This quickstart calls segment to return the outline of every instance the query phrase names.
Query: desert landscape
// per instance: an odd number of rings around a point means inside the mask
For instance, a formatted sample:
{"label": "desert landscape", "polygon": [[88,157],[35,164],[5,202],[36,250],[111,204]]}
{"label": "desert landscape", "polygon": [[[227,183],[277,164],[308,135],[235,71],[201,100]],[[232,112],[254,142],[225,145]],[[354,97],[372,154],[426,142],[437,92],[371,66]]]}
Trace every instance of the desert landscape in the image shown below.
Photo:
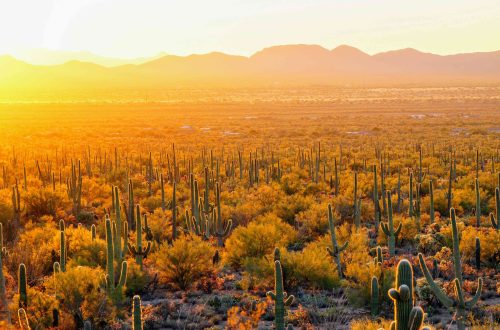
{"label": "desert landscape", "polygon": [[100,329],[357,330],[500,330],[500,42],[494,38],[500,30],[500,5],[493,0],[381,1],[245,1],[26,0],[0,2],[0,329]]}

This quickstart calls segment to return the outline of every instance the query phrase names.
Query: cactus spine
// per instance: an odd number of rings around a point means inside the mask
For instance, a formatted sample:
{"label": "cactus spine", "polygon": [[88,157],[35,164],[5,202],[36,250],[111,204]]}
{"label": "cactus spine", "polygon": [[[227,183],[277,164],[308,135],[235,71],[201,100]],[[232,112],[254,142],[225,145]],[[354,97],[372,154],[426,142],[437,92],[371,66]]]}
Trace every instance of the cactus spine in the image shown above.
{"label": "cactus spine", "polygon": [[456,307],[457,323],[458,330],[465,330],[466,309],[469,309],[475,305],[479,299],[481,294],[483,282],[482,278],[478,278],[478,284],[475,295],[470,300],[466,301],[462,289],[462,272],[460,260],[459,243],[459,238],[455,215],[455,211],[452,207],[450,211],[451,223],[453,234],[453,256],[455,277],[454,282],[456,297],[456,299],[450,298],[446,294],[433,279],[431,274],[424,260],[424,256],[420,253],[418,255],[420,266],[429,285],[434,294],[443,305],[448,308]]}
{"label": "cactus spine", "polygon": [[333,257],[336,263],[338,272],[339,278],[343,278],[343,276],[340,257],[340,253],[346,249],[348,245],[348,240],[343,245],[339,247],[336,237],[335,230],[335,221],[332,210],[331,203],[328,206],[328,217],[332,247],[333,248],[327,248],[328,253]]}
{"label": "cactus spine", "polygon": [[397,238],[401,231],[402,227],[402,223],[399,223],[398,227],[394,231],[393,214],[392,207],[391,192],[387,190],[388,212],[388,223],[381,223],[381,227],[384,233],[387,237],[389,252],[390,256],[395,256],[395,245]]}
{"label": "cactus spine", "polygon": [[283,283],[282,269],[280,261],[276,259],[275,264],[275,291],[273,292],[271,291],[267,292],[267,296],[271,297],[275,302],[275,330],[285,330],[285,320],[284,322],[285,314],[285,307],[289,306],[293,303],[294,297],[293,295],[287,296],[287,292],[284,292]]}
{"label": "cactus spine", "polygon": [[136,295],[133,298],[133,330],[142,330],[143,328],[142,323],[141,304],[141,300],[140,296]]}
{"label": "cactus spine", "polygon": [[127,274],[127,262],[122,260],[121,265],[119,281],[115,285],[114,254],[114,247],[111,221],[108,216],[105,221],[106,227],[107,256],[107,266],[106,264],[107,273],[105,277],[107,293],[112,299],[116,303],[120,303],[122,296],[122,289],[126,282]]}

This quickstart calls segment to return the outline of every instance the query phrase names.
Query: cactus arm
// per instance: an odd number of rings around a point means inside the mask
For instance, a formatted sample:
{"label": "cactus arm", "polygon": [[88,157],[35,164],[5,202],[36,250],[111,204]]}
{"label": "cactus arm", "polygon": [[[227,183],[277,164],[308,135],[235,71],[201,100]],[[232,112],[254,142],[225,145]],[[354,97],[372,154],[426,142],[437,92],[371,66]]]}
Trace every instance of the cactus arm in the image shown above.
{"label": "cactus arm", "polygon": [[284,302],[285,306],[290,306],[293,302],[295,298],[293,295],[289,295],[291,296],[288,296]]}
{"label": "cactus arm", "polygon": [[381,225],[381,227],[383,231],[386,236],[390,236],[390,232],[386,223],[382,222]]}
{"label": "cactus arm", "polygon": [[443,291],[432,278],[432,276],[426,264],[422,254],[420,252],[418,255],[420,266],[427,281],[431,289],[436,296],[441,302],[444,306],[449,308],[454,306],[455,302],[446,295]]}
{"label": "cactus arm", "polygon": [[127,261],[123,261],[121,265],[120,277],[118,283],[117,288],[121,289],[124,285],[125,286],[127,278]]}
{"label": "cactus arm", "polygon": [[481,295],[483,283],[483,279],[479,277],[478,281],[478,285],[476,291],[474,295],[469,301],[465,302],[465,306],[468,308],[472,308],[477,302],[479,299]]}
{"label": "cactus arm", "polygon": [[348,247],[349,243],[347,240],[340,248],[338,248],[339,253],[340,252],[344,251]]}
{"label": "cactus arm", "polygon": [[394,231],[394,235],[395,237],[399,236],[400,233],[402,229],[402,223],[399,223],[399,224],[395,232]]}
{"label": "cactus arm", "polygon": [[271,298],[271,299],[276,300],[276,296],[274,292],[270,291],[269,291],[265,294]]}
{"label": "cactus arm", "polygon": [[458,301],[458,305],[461,306],[465,307],[465,303],[463,291],[460,282],[456,277],[453,282],[454,283],[455,291]]}
{"label": "cactus arm", "polygon": [[455,210],[453,207],[450,211],[451,216],[450,214],[452,228],[453,240],[453,250],[454,266],[455,276],[462,284],[462,272],[460,252],[459,247],[459,237],[457,225],[456,221]]}
{"label": "cactus arm", "polygon": [[409,326],[408,330],[417,330],[421,329],[423,322],[424,316],[424,312],[422,308],[420,307],[413,307],[410,313]]}

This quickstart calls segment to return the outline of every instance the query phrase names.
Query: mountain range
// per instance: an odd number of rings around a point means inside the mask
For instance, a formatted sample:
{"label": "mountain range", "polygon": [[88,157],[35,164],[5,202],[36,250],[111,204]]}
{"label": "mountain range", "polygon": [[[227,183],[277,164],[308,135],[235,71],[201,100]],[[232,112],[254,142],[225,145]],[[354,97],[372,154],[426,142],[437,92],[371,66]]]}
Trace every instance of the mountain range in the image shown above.
{"label": "mountain range", "polygon": [[339,86],[429,86],[496,85],[500,83],[500,51],[459,54],[445,56],[422,52],[410,48],[369,55],[356,48],[344,45],[331,50],[315,45],[285,45],[266,48],[249,57],[232,55],[216,52],[200,55],[178,56],[168,55],[128,62],[108,61],[114,66],[106,66],[102,58],[95,63],[82,60],[96,58],[95,56],[80,56],[78,60],[71,60],[62,64],[46,65],[36,65],[27,63],[8,55],[0,57],[0,92],[7,93],[11,90],[22,91],[48,91],[72,89],[132,89],[136,90],[178,88],[214,88],[316,86],[320,85]]}

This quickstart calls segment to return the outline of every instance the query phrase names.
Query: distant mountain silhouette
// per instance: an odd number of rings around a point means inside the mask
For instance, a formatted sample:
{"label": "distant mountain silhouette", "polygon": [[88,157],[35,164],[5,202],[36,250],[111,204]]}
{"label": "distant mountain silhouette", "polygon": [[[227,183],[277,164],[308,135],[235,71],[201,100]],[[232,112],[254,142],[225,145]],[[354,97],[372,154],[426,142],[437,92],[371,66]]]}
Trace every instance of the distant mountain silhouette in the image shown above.
{"label": "distant mountain silhouette", "polygon": [[113,67],[106,67],[98,64],[76,61],[50,66],[31,65],[9,56],[0,56],[0,91],[7,92],[11,89],[22,90],[105,89],[162,89],[169,88],[256,87],[321,85],[344,86],[417,86],[462,85],[491,85],[500,83],[500,51],[450,55],[444,56],[421,52],[413,49],[404,49],[369,55],[353,47],[344,45],[331,50],[315,45],[286,45],[266,48],[249,57],[229,55],[217,52],[201,55],[179,56],[167,55],[139,64],[126,64]]}
{"label": "distant mountain silhouette", "polygon": [[25,62],[36,65],[57,65],[72,61],[90,62],[104,66],[109,67],[117,66],[127,64],[141,64],[166,55],[167,54],[161,53],[152,57],[144,57],[125,59],[115,58],[97,55],[86,51],[71,51],[55,50],[40,48],[32,49],[18,51],[14,54],[10,54],[14,57]]}

